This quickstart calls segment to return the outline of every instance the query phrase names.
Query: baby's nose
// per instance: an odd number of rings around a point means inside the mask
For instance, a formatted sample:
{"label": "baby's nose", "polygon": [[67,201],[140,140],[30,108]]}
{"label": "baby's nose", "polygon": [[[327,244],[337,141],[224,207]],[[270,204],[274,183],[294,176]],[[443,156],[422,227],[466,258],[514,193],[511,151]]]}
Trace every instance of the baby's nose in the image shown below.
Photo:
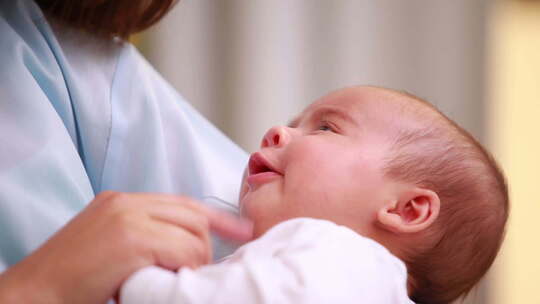
{"label": "baby's nose", "polygon": [[282,126],[275,126],[271,128],[270,128],[265,135],[262,140],[261,144],[261,148],[272,147],[278,147],[276,148],[282,147],[286,145],[290,138],[290,134],[287,132],[286,127]]}

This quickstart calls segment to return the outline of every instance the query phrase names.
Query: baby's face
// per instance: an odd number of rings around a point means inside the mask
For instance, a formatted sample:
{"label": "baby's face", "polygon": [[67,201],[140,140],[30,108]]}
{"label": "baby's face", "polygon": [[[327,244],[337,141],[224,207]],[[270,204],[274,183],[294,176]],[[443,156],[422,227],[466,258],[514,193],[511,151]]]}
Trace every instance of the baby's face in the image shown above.
{"label": "baby's face", "polygon": [[384,90],[370,87],[356,87],[341,90],[324,97],[308,107],[288,126],[279,126],[271,128],[263,138],[260,149],[251,155],[240,198],[240,203],[242,214],[253,220],[257,237],[279,222],[296,217],[309,217],[325,219],[347,226],[369,237],[376,219],[376,211],[386,202],[392,186],[382,172],[391,134],[395,113],[391,108],[393,103],[388,101],[396,98],[395,94],[390,94]]}

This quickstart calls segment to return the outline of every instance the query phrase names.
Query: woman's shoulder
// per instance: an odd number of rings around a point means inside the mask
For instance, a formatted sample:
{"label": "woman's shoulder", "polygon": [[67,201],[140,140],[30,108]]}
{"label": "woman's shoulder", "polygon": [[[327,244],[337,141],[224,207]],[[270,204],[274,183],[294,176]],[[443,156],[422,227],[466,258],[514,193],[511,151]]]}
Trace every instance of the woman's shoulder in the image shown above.
{"label": "woman's shoulder", "polygon": [[70,116],[73,111],[73,104],[83,103],[90,95],[93,107],[98,108],[106,105],[109,101],[111,85],[119,55],[123,49],[128,49],[129,45],[118,40],[100,38],[62,24],[45,16],[37,4],[30,0],[0,1],[0,34],[3,42],[0,46],[0,62],[6,75],[13,75],[19,86],[8,86],[8,82],[4,81],[0,85],[6,86],[6,90],[19,90],[25,87],[38,86],[45,94],[48,102],[53,106],[69,129],[69,122],[75,118]]}
{"label": "woman's shoulder", "polygon": [[110,90],[118,60],[121,53],[129,51],[132,46],[128,43],[116,38],[106,38],[93,35],[82,30],[70,27],[52,18],[47,18],[49,24],[60,49],[61,55],[58,59],[60,64],[64,65],[64,69],[69,71],[68,77],[75,78],[77,84],[87,84],[86,89],[92,90],[93,94],[102,92],[107,94],[104,99],[108,99]]}

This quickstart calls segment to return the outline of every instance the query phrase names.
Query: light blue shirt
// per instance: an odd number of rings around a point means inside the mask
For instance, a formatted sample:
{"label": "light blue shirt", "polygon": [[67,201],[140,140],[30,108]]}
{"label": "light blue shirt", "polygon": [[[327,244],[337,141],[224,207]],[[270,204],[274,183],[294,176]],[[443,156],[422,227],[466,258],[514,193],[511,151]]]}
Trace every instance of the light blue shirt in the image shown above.
{"label": "light blue shirt", "polygon": [[247,161],[247,155],[201,116],[169,86],[131,45],[118,41],[104,41],[75,30],[48,23],[38,6],[29,0],[0,1],[0,271],[15,263],[35,249],[89,203],[97,193],[105,190],[172,193],[197,197],[216,196],[228,201],[235,201],[243,169]]}

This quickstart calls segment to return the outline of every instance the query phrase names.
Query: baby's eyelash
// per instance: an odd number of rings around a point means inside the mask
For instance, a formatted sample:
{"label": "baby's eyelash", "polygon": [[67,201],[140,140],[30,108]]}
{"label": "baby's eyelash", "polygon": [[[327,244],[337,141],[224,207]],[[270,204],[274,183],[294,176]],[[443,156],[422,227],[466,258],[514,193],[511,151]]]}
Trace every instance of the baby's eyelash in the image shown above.
{"label": "baby's eyelash", "polygon": [[327,121],[324,121],[324,120],[320,122],[318,126],[318,130],[322,131],[326,131],[337,132],[337,130],[333,124]]}

